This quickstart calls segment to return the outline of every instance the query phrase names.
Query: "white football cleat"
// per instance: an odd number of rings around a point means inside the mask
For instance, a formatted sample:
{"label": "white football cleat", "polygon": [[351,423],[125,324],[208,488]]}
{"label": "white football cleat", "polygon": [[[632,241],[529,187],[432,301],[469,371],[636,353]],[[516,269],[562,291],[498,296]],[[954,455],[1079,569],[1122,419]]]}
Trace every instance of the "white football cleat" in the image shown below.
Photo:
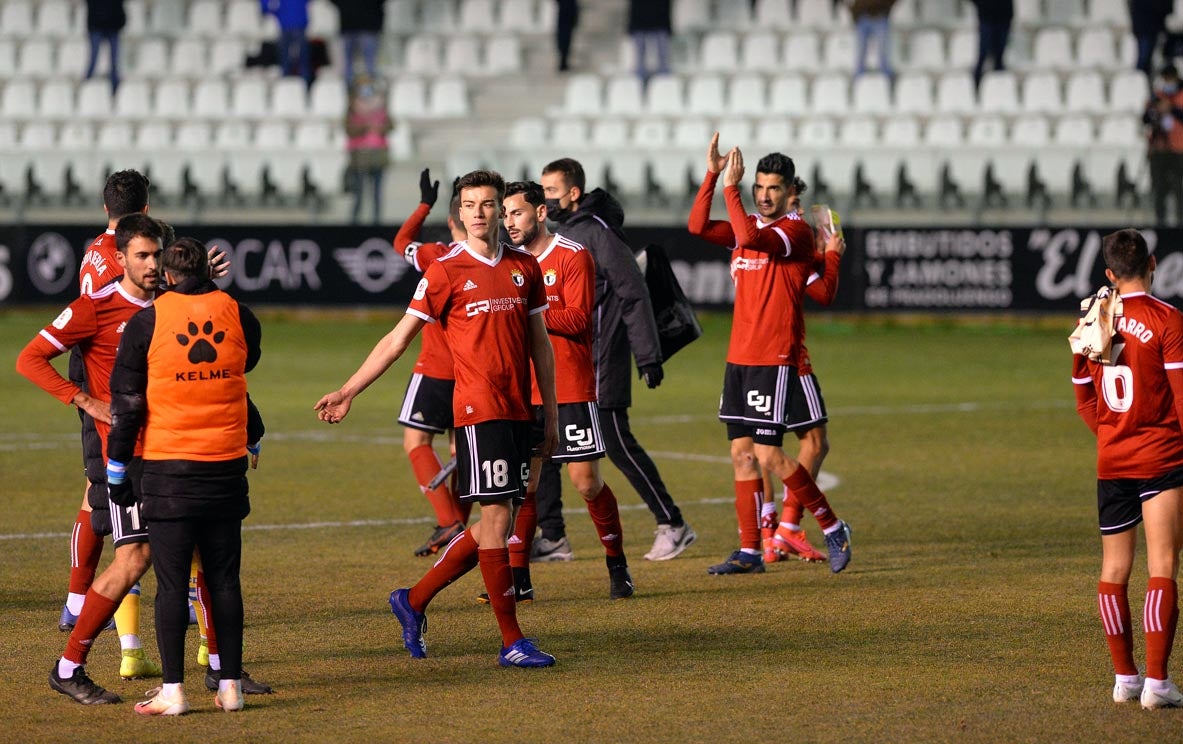
{"label": "white football cleat", "polygon": [[1144,709],[1171,708],[1183,707],[1183,696],[1173,682],[1168,679],[1164,681],[1146,680],[1140,698],[1141,705]]}
{"label": "white football cleat", "polygon": [[150,699],[137,703],[134,708],[137,714],[148,716],[160,715],[167,716],[172,716],[184,714],[189,710],[189,705],[182,689],[176,696],[170,697],[166,696],[163,688],[156,688],[146,693],[152,696]]}
{"label": "white football cleat", "polygon": [[1120,680],[1116,681],[1113,691],[1113,699],[1115,703],[1136,702],[1140,700],[1144,686],[1144,677],[1139,673],[1136,682],[1124,682]]}

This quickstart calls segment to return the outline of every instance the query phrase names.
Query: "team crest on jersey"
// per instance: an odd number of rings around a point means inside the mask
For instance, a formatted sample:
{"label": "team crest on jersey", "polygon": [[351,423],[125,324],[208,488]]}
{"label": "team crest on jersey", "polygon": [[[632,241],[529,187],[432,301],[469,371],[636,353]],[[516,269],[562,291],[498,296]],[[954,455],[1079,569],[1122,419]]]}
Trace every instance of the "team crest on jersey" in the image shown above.
{"label": "team crest on jersey", "polygon": [[418,300],[422,300],[425,296],[426,291],[428,287],[428,281],[426,278],[422,278],[417,285],[413,295],[413,299]]}
{"label": "team crest on jersey", "polygon": [[552,268],[545,270],[543,278],[545,286],[552,286],[556,283],[557,277],[557,271]]}
{"label": "team crest on jersey", "polygon": [[515,286],[522,287],[525,281],[524,274],[520,270],[515,268],[510,270],[510,275]]}
{"label": "team crest on jersey", "polygon": [[52,323],[53,327],[59,330],[64,328],[72,318],[72,309],[67,306],[62,312]]}

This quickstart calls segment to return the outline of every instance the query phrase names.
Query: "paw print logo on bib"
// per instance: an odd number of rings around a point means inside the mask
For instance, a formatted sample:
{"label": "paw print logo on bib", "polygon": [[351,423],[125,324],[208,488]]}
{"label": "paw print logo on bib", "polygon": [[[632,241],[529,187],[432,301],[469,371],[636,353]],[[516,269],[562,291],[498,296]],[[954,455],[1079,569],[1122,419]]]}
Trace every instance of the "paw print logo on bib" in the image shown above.
{"label": "paw print logo on bib", "polygon": [[190,321],[187,328],[188,334],[181,333],[175,334],[178,344],[189,347],[188,356],[189,362],[194,364],[215,362],[218,356],[215,344],[221,344],[225,337],[225,333],[221,330],[215,333],[212,321],[207,321],[199,328],[196,323]]}

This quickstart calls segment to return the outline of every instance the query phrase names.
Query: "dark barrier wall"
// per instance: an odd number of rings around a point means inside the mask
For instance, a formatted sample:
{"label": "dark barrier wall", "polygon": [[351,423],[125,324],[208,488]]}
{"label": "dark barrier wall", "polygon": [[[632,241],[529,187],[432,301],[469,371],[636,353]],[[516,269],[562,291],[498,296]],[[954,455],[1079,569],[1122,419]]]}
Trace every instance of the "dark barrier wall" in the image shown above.
{"label": "dark barrier wall", "polygon": [[[1001,310],[1073,312],[1077,300],[1104,283],[1101,237],[1110,230],[1046,229],[850,229],[835,310],[992,312]],[[252,304],[321,305],[406,305],[418,280],[414,270],[390,247],[395,228],[259,226],[207,227],[177,230],[226,249],[233,261],[233,273],[219,283],[239,298]],[[78,266],[87,243],[97,234],[96,226],[24,226],[0,228],[0,304],[66,303],[76,296]],[[699,307],[726,307],[733,298],[727,251],[693,238],[682,228],[636,228],[628,230],[634,248],[657,242],[666,247],[687,296]],[[1145,231],[1159,260],[1154,292],[1177,305],[1183,296],[1183,229]],[[438,229],[425,231],[425,239],[445,239]]]}

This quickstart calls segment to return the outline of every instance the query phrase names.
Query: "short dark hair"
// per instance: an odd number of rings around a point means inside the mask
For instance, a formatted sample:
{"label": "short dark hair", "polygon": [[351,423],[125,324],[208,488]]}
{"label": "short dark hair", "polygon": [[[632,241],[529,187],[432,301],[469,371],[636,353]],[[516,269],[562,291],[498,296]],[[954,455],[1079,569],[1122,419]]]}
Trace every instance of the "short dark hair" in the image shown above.
{"label": "short dark hair", "polygon": [[165,246],[171,245],[176,239],[176,234],[174,228],[167,222],[158,219],[157,221],[161,228],[163,236],[162,243]]}
{"label": "short dark hair", "polygon": [[786,186],[793,183],[796,175],[795,166],[791,158],[778,152],[774,152],[764,156],[757,162],[756,173],[776,174],[782,176]]}
{"label": "short dark hair", "polygon": [[507,184],[505,194],[505,198],[521,194],[526,202],[536,207],[541,206],[545,204],[545,198],[542,186],[536,182],[530,181],[518,181]]}
{"label": "short dark hair", "polygon": [[207,249],[200,241],[189,237],[182,237],[171,243],[163,252],[162,268],[180,279],[196,277],[207,277],[209,273],[209,262]]}
{"label": "short dark hair", "polygon": [[125,253],[130,241],[137,237],[144,237],[163,244],[164,233],[159,222],[142,213],[134,212],[123,216],[119,219],[115,231],[116,246],[119,251]]}
{"label": "short dark hair", "polygon": [[119,218],[133,213],[142,212],[148,204],[150,183],[147,177],[137,171],[129,169],[112,173],[108,178],[104,187],[103,194],[104,203],[111,218]]}
{"label": "short dark hair", "polygon": [[797,196],[803,195],[808,189],[807,183],[802,180],[799,176],[795,176],[791,182]]}
{"label": "short dark hair", "polygon": [[489,170],[477,170],[466,174],[457,181],[455,190],[458,197],[465,188],[492,187],[496,190],[498,203],[503,200],[505,191],[505,181],[499,173]]}
{"label": "short dark hair", "polygon": [[1144,237],[1138,230],[1128,228],[1103,236],[1103,254],[1106,265],[1118,279],[1131,279],[1141,277],[1146,273],[1150,259],[1150,253]]}
{"label": "short dark hair", "polygon": [[562,158],[551,162],[543,168],[542,173],[544,175],[557,172],[563,174],[565,179],[569,186],[573,187],[577,187],[582,191],[586,191],[586,179],[584,170],[582,166],[578,161],[571,158]]}

